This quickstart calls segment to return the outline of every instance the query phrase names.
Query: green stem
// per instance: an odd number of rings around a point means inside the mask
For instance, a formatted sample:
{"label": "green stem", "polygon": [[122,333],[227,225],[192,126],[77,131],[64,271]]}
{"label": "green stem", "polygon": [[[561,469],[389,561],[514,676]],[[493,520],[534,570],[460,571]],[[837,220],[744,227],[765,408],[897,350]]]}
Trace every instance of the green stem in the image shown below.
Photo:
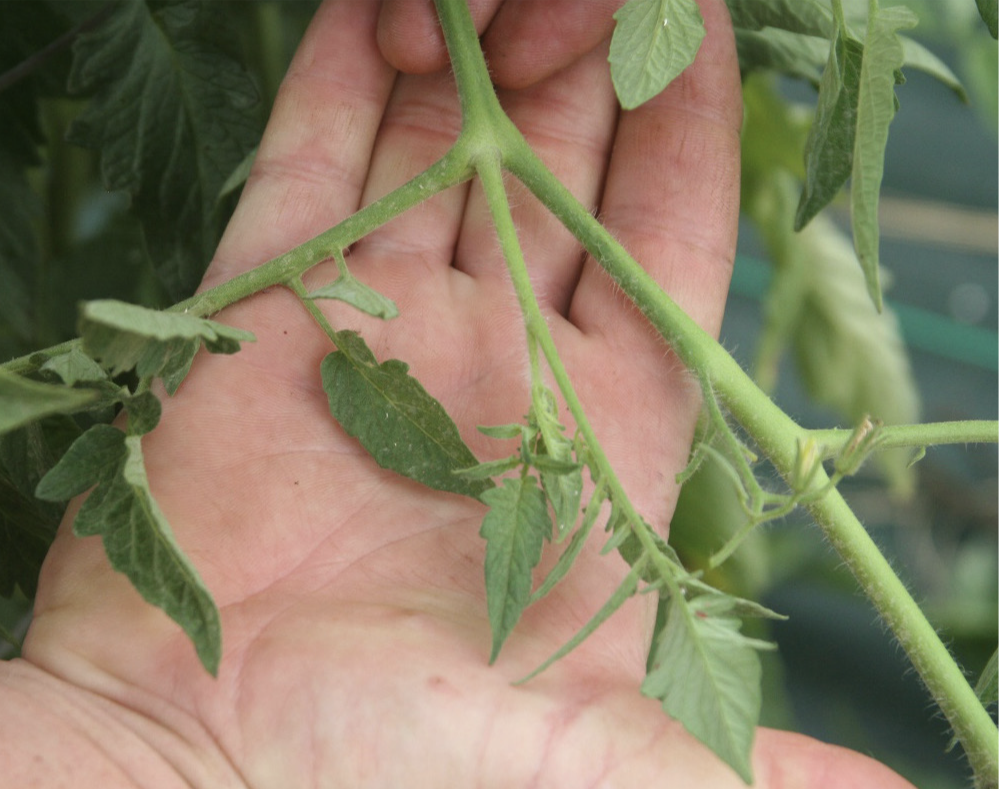
{"label": "green stem", "polygon": [[[198,317],[208,317],[231,305],[268,288],[288,283],[315,265],[333,256],[408,209],[444,190],[472,177],[474,171],[471,166],[472,148],[460,138],[443,157],[423,172],[385,196],[355,213],[335,226],[293,249],[249,271],[173,306],[169,311],[186,313]],[[19,357],[0,365],[4,371],[24,375],[36,371],[44,361],[67,351],[80,343],[79,338],[46,349]]]}
{"label": "green stem", "polygon": [[[904,425],[889,425],[881,428],[875,449],[916,448],[947,444],[970,443],[995,443],[999,437],[999,422],[987,420],[959,421]],[[827,430],[812,430],[808,433],[817,443],[823,446],[824,456],[829,457],[835,456],[848,443],[852,436],[852,431],[845,429],[831,429]]]}

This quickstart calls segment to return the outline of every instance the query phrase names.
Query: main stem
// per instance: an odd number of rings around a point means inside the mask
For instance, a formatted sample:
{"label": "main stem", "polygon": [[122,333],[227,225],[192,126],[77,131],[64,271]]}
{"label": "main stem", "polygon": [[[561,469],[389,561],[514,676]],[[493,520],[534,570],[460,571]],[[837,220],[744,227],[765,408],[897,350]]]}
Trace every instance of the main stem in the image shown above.
{"label": "main stem", "polygon": [[[723,348],[676,305],[620,245],[538,159],[520,135],[502,133],[493,137],[502,147],[503,163],[562,221],[665,338],[685,365],[710,383],[734,418],[738,420],[785,478],[793,472],[797,441],[809,435],[772,402]],[[995,725],[937,634],[840,494],[834,490],[808,508],[900,642],[962,742],[977,775],[987,779],[999,770],[999,743]],[[452,62],[466,124],[479,112],[494,116],[497,103],[465,0],[435,0]]]}

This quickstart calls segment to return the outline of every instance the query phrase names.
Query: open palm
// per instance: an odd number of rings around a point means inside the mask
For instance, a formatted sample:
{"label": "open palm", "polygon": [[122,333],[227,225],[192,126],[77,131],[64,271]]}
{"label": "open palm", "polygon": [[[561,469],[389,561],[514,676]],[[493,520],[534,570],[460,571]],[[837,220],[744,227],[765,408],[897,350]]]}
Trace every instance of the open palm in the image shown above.
{"label": "open palm", "polygon": [[[185,636],[108,567],[99,540],[74,538],[65,524],[44,569],[25,663],[99,699],[112,731],[125,730],[146,748],[147,771],[120,755],[120,785],[171,786],[159,771],[199,786],[467,787],[668,785],[739,786],[739,779],[639,693],[651,621],[646,601],[632,601],[571,656],[525,686],[511,685],[564,643],[619,584],[628,567],[590,545],[556,593],[527,612],[495,666],[487,666],[490,639],[482,574],[481,503],[429,490],[381,468],[330,417],[318,367],[332,346],[292,293],[278,288],[229,309],[218,319],[253,331],[259,339],[234,357],[201,357],[144,446],[153,493],[221,609],[225,651],[217,680],[205,674]],[[602,44],[538,83],[502,96],[505,107],[547,164],[703,327],[717,332],[734,252],[738,195],[739,74],[722,2],[704,2],[709,36],[694,67],[663,95],[640,110],[618,117]],[[313,236],[423,170],[448,149],[461,123],[453,85],[446,72],[401,76],[385,61],[377,39],[378,4],[330,0],[320,9],[282,89],[251,178],[205,284],[217,284]],[[335,327],[359,329],[379,359],[399,358],[447,409],[472,448],[484,460],[510,449],[477,433],[476,425],[521,421],[530,404],[524,328],[481,193],[474,183],[441,194],[365,238],[347,256],[352,273],[397,302],[401,317],[384,324],[328,302],[322,307]],[[676,499],[675,475],[685,463],[699,402],[696,385],[572,239],[526,192],[511,184],[521,243],[553,335],[598,434],[637,508],[664,532]],[[894,779],[866,760],[788,735],[764,733],[755,760],[763,786],[889,785]],[[328,263],[309,273],[310,285],[329,281],[336,273]]]}

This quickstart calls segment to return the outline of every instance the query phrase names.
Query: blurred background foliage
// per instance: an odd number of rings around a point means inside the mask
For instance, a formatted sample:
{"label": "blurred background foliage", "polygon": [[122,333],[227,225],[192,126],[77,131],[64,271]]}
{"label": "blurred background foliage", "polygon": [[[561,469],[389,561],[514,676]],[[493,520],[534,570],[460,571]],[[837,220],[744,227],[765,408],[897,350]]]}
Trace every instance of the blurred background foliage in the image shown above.
{"label": "blurred background foliage", "polygon": [[[809,428],[853,424],[867,411],[896,415],[899,421],[995,418],[997,401],[997,50],[970,0],[906,0],[921,18],[916,37],[958,73],[970,97],[970,109],[946,86],[912,70],[898,92],[902,107],[891,128],[882,201],[882,251],[888,315],[874,314],[848,240],[848,213],[836,204],[797,236],[789,231],[798,195],[804,139],[816,95],[809,84],[759,73],[746,76],[746,126],[744,138],[744,220],[722,341],[788,412]],[[87,97],[68,93],[73,43],[83,25],[98,24],[107,4],[96,0],[19,0],[0,5],[0,332],[0,360],[16,357],[75,336],[77,302],[107,297],[166,307],[178,293],[154,273],[147,236],[126,192],[106,190],[97,153],[66,141],[73,123],[87,107]],[[726,564],[708,573],[710,582],[791,616],[769,629],[780,651],[766,656],[764,723],[801,731],[866,752],[894,767],[923,789],[965,786],[968,776],[958,748],[946,753],[949,734],[907,662],[818,531],[804,516],[793,516],[757,531]],[[997,642],[997,466],[994,446],[937,448],[909,469],[910,452],[869,464],[844,485],[848,498],[970,674],[980,672]],[[235,58],[244,64],[260,98],[254,121],[258,138],[288,63],[318,2],[311,0],[221,2]],[[684,488],[670,538],[688,564],[701,567],[745,518],[729,476],[709,461]],[[0,602],[0,653],[12,657],[30,619],[30,599],[18,588]],[[238,196],[238,185],[222,196],[211,227],[219,233]]]}

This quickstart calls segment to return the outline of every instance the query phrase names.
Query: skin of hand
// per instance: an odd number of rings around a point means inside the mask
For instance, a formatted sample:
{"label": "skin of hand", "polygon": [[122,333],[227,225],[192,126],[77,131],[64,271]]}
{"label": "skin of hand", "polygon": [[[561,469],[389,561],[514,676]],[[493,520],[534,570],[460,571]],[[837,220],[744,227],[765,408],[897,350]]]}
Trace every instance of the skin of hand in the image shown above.
{"label": "skin of hand", "polygon": [[[17,785],[101,787],[425,787],[743,786],[738,777],[639,692],[653,613],[645,600],[633,600],[572,654],[526,685],[512,685],[566,641],[614,591],[628,568],[592,540],[570,575],[550,597],[528,610],[492,668],[482,569],[481,504],[425,489],[379,467],[331,420],[318,369],[331,344],[291,293],[277,287],[226,310],[218,319],[255,332],[258,340],[233,357],[202,356],[143,446],[153,493],[222,611],[224,653],[218,678],[205,674],[184,634],[109,568],[98,538],[76,539],[65,522],[43,569],[33,624],[20,659],[0,667],[0,704],[22,713],[0,715],[0,759]],[[619,116],[606,67],[607,4],[552,2],[572,31],[549,58],[517,66],[517,15],[537,15],[540,3],[473,3],[510,115],[548,165],[701,325],[717,334],[734,254],[738,211],[739,77],[730,28],[722,0],[702,2],[708,35],[694,66],[656,100]],[[421,5],[327,0],[320,8],[283,84],[251,177],[203,286],[215,285],[319,233],[424,169],[454,141],[460,121],[454,87],[429,35],[407,53],[396,26]],[[473,184],[451,189],[396,219],[354,246],[347,259],[353,273],[397,302],[401,317],[384,324],[332,303],[322,304],[334,327],[360,329],[379,359],[400,358],[450,413],[479,458],[499,457],[509,449],[476,433],[475,425],[520,421],[530,404],[524,330],[479,187]],[[524,252],[549,325],[599,437],[638,509],[665,533],[677,494],[674,477],[687,458],[700,395],[691,379],[597,267],[525,190],[508,180]],[[753,755],[758,787],[908,787],[868,758],[791,734],[760,730]],[[597,37],[580,35],[595,8],[606,17]],[[310,287],[331,280],[336,271],[327,263],[309,274]],[[398,74],[391,62],[422,74]]]}

